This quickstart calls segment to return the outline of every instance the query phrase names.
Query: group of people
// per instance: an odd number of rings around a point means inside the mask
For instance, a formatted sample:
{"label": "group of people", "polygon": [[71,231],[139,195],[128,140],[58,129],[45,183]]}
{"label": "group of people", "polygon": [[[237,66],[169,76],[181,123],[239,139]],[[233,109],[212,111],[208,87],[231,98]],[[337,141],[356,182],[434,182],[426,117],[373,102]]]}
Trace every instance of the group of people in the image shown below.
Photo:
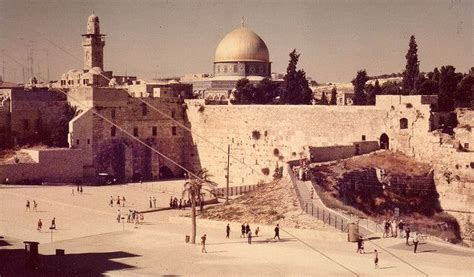
{"label": "group of people", "polygon": [[[43,224],[43,223],[41,219],[42,218],[40,218],[37,223],[37,229],[40,233],[41,232]],[[50,229],[56,229],[56,221],[54,216],[53,219],[52,218]]]}
{"label": "group of people", "polygon": [[121,196],[117,196],[116,200],[115,198],[114,200],[113,196],[110,196],[109,205],[110,207],[114,207],[113,206],[115,202],[118,207],[125,207],[126,200],[125,196],[119,197]]}
{"label": "group of people", "polygon": [[[252,235],[253,235],[249,224],[247,223],[245,223],[241,225],[241,238],[246,238],[248,239],[248,243],[251,244],[252,240]],[[255,230],[255,236],[258,236],[259,232],[259,227],[257,226]],[[228,224],[229,231],[230,233],[230,228]]]}
{"label": "group of people", "polygon": [[[128,214],[126,216],[126,223],[134,223],[136,228],[139,225],[143,224],[144,220],[144,214],[135,210],[129,210]],[[120,210],[118,210],[117,221],[119,224],[121,221],[121,214]]]}
{"label": "group of people", "polygon": [[[24,211],[30,211],[31,213],[31,204],[30,200],[27,200],[26,203],[26,210]],[[35,212],[37,212],[38,203],[34,200],[33,201],[33,205],[32,210]]]}
{"label": "group of people", "polygon": [[[83,192],[83,186],[78,183],[76,183],[76,189],[78,193],[78,194],[82,194]],[[75,191],[73,188],[72,190],[72,194],[74,197],[75,193]]]}
{"label": "group of people", "polygon": [[403,220],[399,220],[398,224],[395,219],[388,219],[388,218],[384,220],[382,224],[383,228],[383,237],[387,238],[390,237],[397,237],[399,232],[402,239],[405,231],[404,227],[405,228],[409,227],[408,226],[404,224]]}
{"label": "group of people", "polygon": [[309,163],[307,159],[300,159],[300,164],[299,166],[295,166],[292,168],[293,174],[296,178],[300,180],[305,181],[310,179],[310,172],[308,164]]}
{"label": "group of people", "polygon": [[191,202],[190,200],[180,199],[179,200],[175,197],[171,197],[169,202],[170,208],[177,209],[184,209],[189,206],[191,206]]}

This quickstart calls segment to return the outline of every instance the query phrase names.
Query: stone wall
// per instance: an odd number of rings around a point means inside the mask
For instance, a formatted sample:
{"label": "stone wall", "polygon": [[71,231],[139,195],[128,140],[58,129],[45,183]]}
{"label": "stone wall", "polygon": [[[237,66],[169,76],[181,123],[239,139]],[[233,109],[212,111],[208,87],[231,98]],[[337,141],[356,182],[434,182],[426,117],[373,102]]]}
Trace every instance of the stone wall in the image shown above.
{"label": "stone wall", "polygon": [[29,180],[41,180],[47,182],[73,182],[78,179],[81,179],[83,175],[83,154],[81,150],[69,149],[31,149],[21,151],[26,153],[32,158],[33,162],[29,163],[7,164],[0,165],[0,179],[2,183],[7,177],[10,183],[14,183]]}
{"label": "stone wall", "polygon": [[378,141],[362,141],[360,142],[356,142],[351,145],[341,145],[321,147],[309,147],[310,159],[311,162],[322,162],[331,161],[348,158],[357,155],[366,154],[380,149]]}
{"label": "stone wall", "polygon": [[[309,146],[317,147],[350,144],[357,141],[361,141],[363,136],[369,141],[378,141],[383,133],[387,133],[389,137],[395,132],[390,124],[398,114],[388,109],[371,106],[352,106],[348,107],[330,106],[284,106],[258,105],[246,106],[242,105],[218,106],[212,105],[206,106],[195,101],[187,101],[189,123],[194,133],[192,137],[195,155],[199,157],[200,166],[208,169],[220,185],[225,185],[225,169],[227,165],[227,144],[231,147],[230,176],[230,182],[232,186],[256,183],[271,178],[262,174],[262,168],[269,168],[271,172],[284,162],[304,156],[308,157]],[[187,153],[193,153],[191,148]]]}

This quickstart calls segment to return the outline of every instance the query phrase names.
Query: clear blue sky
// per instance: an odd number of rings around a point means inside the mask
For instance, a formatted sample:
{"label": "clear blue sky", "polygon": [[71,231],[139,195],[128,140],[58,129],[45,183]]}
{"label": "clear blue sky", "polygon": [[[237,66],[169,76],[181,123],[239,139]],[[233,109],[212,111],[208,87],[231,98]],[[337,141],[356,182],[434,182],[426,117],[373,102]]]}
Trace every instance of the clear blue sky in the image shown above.
{"label": "clear blue sky", "polygon": [[[246,26],[261,36],[269,48],[273,71],[285,72],[288,61],[288,53],[295,47],[301,54],[299,65],[315,80],[325,82],[346,82],[351,80],[359,69],[366,69],[370,75],[403,71],[410,34],[415,34],[418,45],[422,71],[428,71],[437,66],[449,64],[454,65],[458,71],[465,72],[474,65],[473,24],[474,12],[473,1],[463,0],[429,1],[328,1],[293,1],[289,0],[263,1],[127,1],[121,0],[109,1],[46,0],[40,1],[10,0],[0,0],[0,46],[8,56],[5,60],[5,79],[21,81],[21,68],[8,57],[14,57],[18,62],[26,64],[27,49],[34,44],[35,71],[39,70],[46,79],[46,52],[49,51],[50,79],[58,79],[61,73],[73,68],[82,69],[82,59],[81,34],[85,32],[87,17],[94,11],[100,18],[102,32],[107,34],[105,50],[105,70],[112,70],[117,74],[132,74],[145,79],[161,76],[178,76],[188,73],[212,72],[212,64],[217,44],[226,34],[239,26],[241,17],[245,17]],[[68,51],[69,55],[52,44],[48,40]]]}

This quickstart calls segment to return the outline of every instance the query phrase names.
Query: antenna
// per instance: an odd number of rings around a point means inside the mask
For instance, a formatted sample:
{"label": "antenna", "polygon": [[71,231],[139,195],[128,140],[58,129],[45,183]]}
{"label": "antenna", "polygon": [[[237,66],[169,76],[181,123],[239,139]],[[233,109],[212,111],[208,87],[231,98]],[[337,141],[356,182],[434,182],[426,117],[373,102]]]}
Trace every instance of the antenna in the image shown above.
{"label": "antenna", "polygon": [[50,80],[50,76],[49,63],[49,51],[47,48],[46,52],[46,56],[47,72],[47,81],[49,84]]}
{"label": "antenna", "polygon": [[5,77],[5,49],[0,50],[2,51],[2,80],[3,80],[7,79]]}

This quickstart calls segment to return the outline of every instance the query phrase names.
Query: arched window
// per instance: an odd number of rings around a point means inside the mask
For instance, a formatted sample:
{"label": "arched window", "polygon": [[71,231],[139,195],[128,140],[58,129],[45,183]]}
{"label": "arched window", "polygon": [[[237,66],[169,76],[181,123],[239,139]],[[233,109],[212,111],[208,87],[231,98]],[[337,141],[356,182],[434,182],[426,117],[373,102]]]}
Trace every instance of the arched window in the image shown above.
{"label": "arched window", "polygon": [[407,129],[408,127],[408,119],[406,118],[401,118],[400,121],[400,129]]}

